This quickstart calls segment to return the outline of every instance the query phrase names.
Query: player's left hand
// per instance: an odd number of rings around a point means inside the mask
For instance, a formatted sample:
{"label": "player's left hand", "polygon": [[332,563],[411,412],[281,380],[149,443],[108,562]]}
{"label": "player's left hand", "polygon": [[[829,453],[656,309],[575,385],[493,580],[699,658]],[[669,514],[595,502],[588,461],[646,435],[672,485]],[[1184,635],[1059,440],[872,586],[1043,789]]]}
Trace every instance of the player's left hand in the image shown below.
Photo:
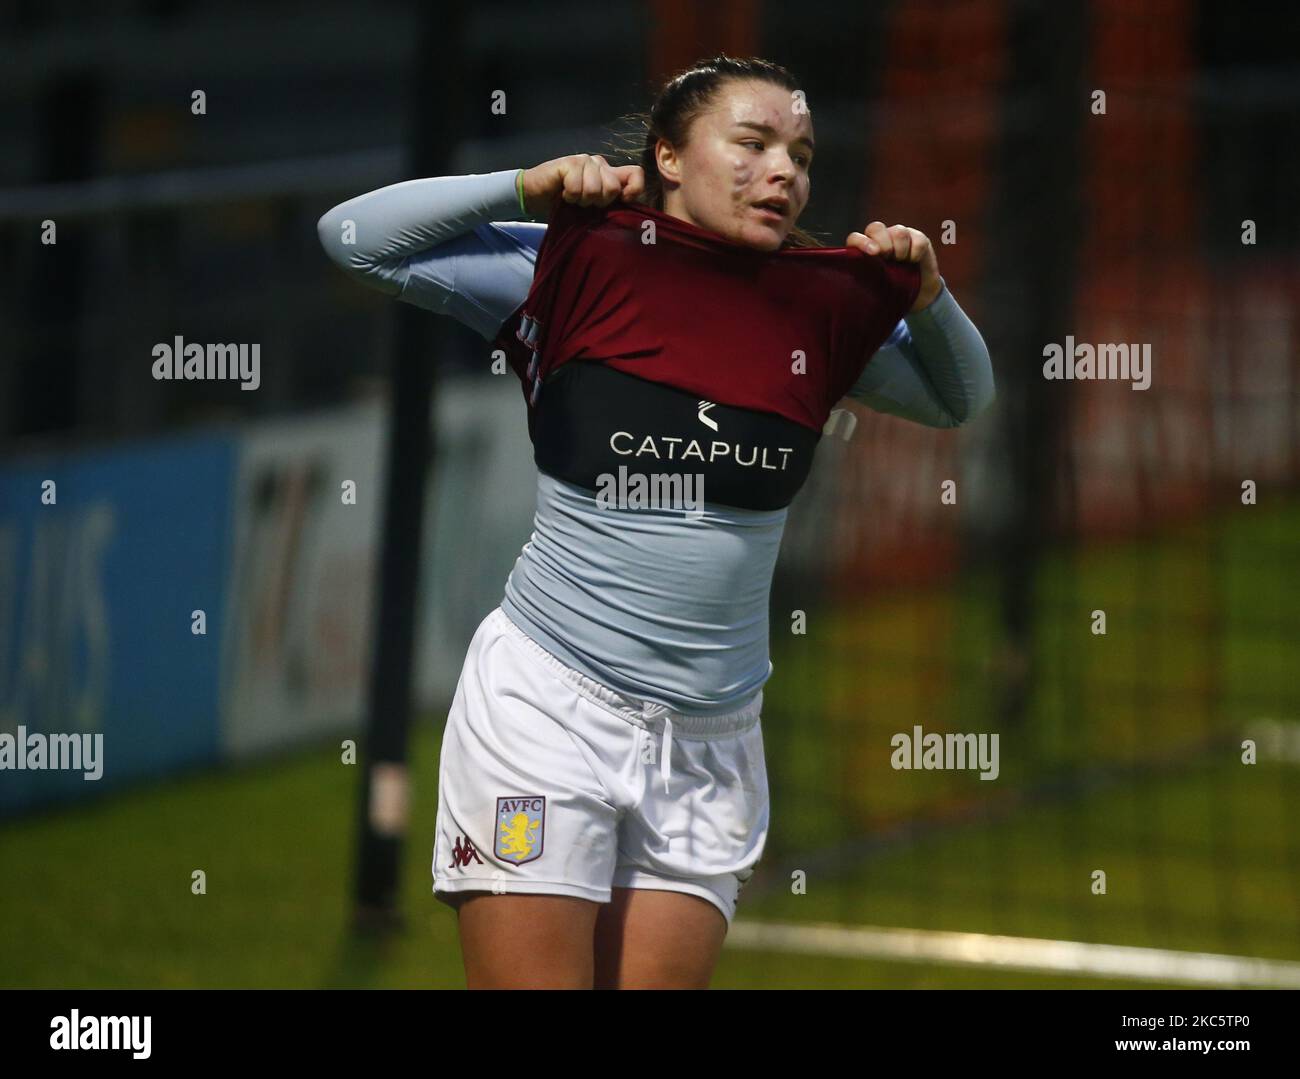
{"label": "player's left hand", "polygon": [[869,224],[863,232],[851,232],[845,242],[845,247],[856,247],[868,254],[896,260],[919,263],[921,274],[921,287],[916,300],[909,313],[918,311],[928,306],[940,293],[942,286],[936,255],[929,238],[919,230],[900,225],[887,227],[879,220]]}

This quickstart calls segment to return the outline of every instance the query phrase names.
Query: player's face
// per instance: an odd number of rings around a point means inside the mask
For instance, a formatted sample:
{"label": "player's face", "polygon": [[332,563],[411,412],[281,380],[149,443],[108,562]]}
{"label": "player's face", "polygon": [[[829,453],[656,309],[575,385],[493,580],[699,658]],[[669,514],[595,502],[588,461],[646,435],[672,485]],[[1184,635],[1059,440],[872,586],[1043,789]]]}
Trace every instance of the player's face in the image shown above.
{"label": "player's face", "polygon": [[[731,80],[722,84],[709,108],[695,119],[686,145],[676,149],[661,139],[656,151],[664,185],[664,212],[760,250],[778,250],[802,212],[809,198],[813,135],[810,113],[790,91],[768,82]],[[785,202],[776,212],[755,205],[769,198]]]}

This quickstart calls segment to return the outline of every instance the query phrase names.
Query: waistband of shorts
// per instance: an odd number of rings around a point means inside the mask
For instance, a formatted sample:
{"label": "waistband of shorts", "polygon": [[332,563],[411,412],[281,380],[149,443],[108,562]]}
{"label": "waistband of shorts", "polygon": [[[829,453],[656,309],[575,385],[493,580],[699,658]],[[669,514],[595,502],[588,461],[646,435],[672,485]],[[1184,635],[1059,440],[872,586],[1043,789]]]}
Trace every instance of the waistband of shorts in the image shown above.
{"label": "waistband of shorts", "polygon": [[499,605],[488,616],[488,620],[494,627],[516,639],[528,652],[581,695],[626,721],[652,731],[661,730],[665,716],[671,721],[675,738],[704,739],[734,735],[752,727],[760,718],[764,694],[761,689],[744,706],[732,712],[715,715],[696,715],[678,712],[663,704],[649,699],[637,699],[612,689],[568,666],[524,632]]}

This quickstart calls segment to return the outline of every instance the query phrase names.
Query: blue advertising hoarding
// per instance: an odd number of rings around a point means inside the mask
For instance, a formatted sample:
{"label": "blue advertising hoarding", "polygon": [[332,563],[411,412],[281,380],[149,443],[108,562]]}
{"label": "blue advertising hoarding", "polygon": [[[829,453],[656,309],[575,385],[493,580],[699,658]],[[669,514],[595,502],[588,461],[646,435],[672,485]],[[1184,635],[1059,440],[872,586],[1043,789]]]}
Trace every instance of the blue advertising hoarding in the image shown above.
{"label": "blue advertising hoarding", "polygon": [[230,501],[236,454],[234,438],[220,435],[28,458],[0,466],[0,813],[90,795],[141,777],[216,760],[220,751],[220,650],[230,552]]}

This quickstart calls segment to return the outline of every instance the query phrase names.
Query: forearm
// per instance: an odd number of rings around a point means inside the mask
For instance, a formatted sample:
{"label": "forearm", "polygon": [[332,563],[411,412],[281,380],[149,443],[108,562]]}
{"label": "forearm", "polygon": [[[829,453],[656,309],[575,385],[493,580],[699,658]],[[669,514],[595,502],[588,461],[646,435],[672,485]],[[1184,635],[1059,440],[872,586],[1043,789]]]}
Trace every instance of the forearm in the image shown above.
{"label": "forearm", "polygon": [[905,418],[928,426],[949,427],[963,424],[987,408],[995,397],[993,372],[989,353],[980,333],[945,286],[931,305],[906,317],[902,329],[872,357],[849,395],[876,410]]}
{"label": "forearm", "polygon": [[462,235],[489,221],[513,221],[522,216],[515,184],[518,168],[489,173],[422,178],[393,184],[339,203],[318,220],[318,237],[327,254],[338,265],[368,285],[390,294],[400,293],[405,284],[407,259]]}

